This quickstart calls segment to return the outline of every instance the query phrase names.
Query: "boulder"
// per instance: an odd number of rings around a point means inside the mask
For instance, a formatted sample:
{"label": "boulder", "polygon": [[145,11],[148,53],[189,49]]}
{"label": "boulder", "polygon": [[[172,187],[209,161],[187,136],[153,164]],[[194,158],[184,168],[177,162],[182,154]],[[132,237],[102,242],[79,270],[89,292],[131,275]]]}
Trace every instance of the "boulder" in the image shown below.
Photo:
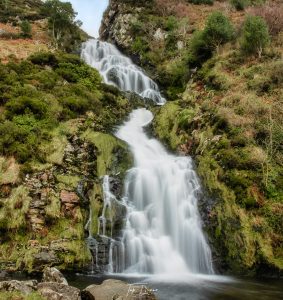
{"label": "boulder", "polygon": [[36,290],[38,282],[36,280],[22,281],[12,280],[10,281],[6,281],[0,282],[0,291],[3,292],[19,292],[24,295],[28,295],[34,291]]}
{"label": "boulder", "polygon": [[109,279],[104,281],[101,285],[92,285],[88,287],[82,291],[82,299],[85,300],[132,300],[136,299],[143,300],[153,300],[157,299],[152,291],[143,285],[132,285],[122,281],[118,280]]}
{"label": "boulder", "polygon": [[43,282],[38,284],[38,292],[44,297],[49,300],[81,300],[80,291],[80,290],[74,287],[69,286],[65,284],[62,284],[54,282]]}
{"label": "boulder", "polygon": [[45,282],[53,282],[62,284],[67,285],[68,285],[68,283],[66,279],[60,271],[56,268],[52,267],[53,268],[48,267],[44,269],[43,277],[42,281]]}

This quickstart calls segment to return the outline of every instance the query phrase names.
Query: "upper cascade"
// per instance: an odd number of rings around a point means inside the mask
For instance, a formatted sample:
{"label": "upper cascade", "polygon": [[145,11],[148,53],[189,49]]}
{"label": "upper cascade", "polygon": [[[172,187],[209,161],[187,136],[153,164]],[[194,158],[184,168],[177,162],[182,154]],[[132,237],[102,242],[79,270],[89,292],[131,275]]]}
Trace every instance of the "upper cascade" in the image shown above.
{"label": "upper cascade", "polygon": [[112,44],[95,39],[91,39],[83,44],[81,55],[82,59],[88,64],[98,70],[103,78],[105,83],[117,86],[120,90],[133,92],[139,95],[143,98],[147,98],[152,100],[156,103],[160,105],[164,104],[167,101],[162,96],[157,85],[154,81],[144,74],[144,72],[129,59],[125,56]]}

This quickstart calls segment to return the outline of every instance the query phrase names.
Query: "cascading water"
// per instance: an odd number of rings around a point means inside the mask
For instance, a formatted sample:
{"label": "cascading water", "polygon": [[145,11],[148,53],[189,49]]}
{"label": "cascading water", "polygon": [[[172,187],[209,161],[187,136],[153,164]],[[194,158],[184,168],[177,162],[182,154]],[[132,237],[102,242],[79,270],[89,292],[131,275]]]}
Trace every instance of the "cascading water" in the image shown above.
{"label": "cascading water", "polygon": [[94,39],[84,43],[81,54],[82,59],[91,66],[97,69],[104,79],[105,83],[117,86],[120,90],[133,92],[140,95],[141,97],[150,99],[158,104],[162,104],[166,101],[161,95],[157,84],[147,76],[144,73],[140,68],[133,64],[131,60],[120,53],[112,44]]}
{"label": "cascading water", "polygon": [[152,113],[145,109],[139,109],[132,112],[129,120],[117,131],[117,136],[128,144],[134,156],[135,163],[133,168],[129,170],[125,182],[125,200],[128,206],[128,212],[126,224],[122,239],[125,251],[124,256],[125,265],[122,271],[128,273],[150,273],[157,274],[161,273],[176,274],[191,272],[198,273],[213,274],[211,252],[203,234],[197,206],[197,198],[200,191],[200,187],[197,176],[193,169],[192,162],[189,157],[178,157],[168,154],[157,140],[148,138],[143,128],[151,122],[153,118]]}
{"label": "cascading water", "polygon": [[[191,157],[178,157],[168,154],[157,140],[149,138],[144,131],[144,127],[152,121],[153,117],[152,113],[145,109],[139,109],[132,112],[129,121],[120,127],[116,135],[128,144],[134,156],[134,167],[128,171],[125,181],[125,191],[123,203],[127,208],[126,224],[121,238],[115,240],[110,236],[110,243],[108,271],[118,273],[161,274],[200,273],[209,274],[214,274],[210,249],[203,234],[197,206],[200,185],[192,164]],[[106,83],[113,84],[123,90],[128,90],[137,93],[143,97],[152,99],[158,104],[162,104],[166,101],[161,95],[157,85],[127,58],[120,53],[113,45],[97,40],[90,40],[83,45],[82,58],[89,64],[98,70]],[[105,176],[103,185],[105,209],[111,205],[111,201],[117,201],[110,191],[109,182],[109,177]],[[105,210],[99,220],[102,227],[98,234],[105,236]]]}

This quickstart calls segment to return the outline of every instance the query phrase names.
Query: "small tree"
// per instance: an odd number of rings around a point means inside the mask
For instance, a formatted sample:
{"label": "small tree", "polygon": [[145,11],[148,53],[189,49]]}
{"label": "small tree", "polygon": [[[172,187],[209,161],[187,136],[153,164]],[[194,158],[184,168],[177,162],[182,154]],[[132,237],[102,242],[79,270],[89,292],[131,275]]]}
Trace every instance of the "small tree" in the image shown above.
{"label": "small tree", "polygon": [[234,29],[229,19],[224,15],[220,12],[216,11],[211,14],[208,18],[203,34],[204,36],[204,40],[207,42],[208,46],[214,50],[219,48],[219,46],[224,44],[227,42],[232,40],[234,36]]}
{"label": "small tree", "polygon": [[270,42],[270,38],[268,30],[268,27],[265,21],[261,17],[255,16],[248,16],[245,21],[244,24],[240,43],[242,51],[247,54],[257,54],[259,58],[261,56],[264,49]]}
{"label": "small tree", "polygon": [[55,47],[58,48],[64,41],[67,36],[77,31],[77,27],[81,26],[81,22],[75,20],[77,13],[73,9],[72,5],[69,1],[64,3],[58,0],[47,0],[44,5],[42,12],[44,14],[48,17],[48,21],[49,27],[51,31],[54,42]]}
{"label": "small tree", "polygon": [[25,21],[21,22],[20,26],[21,28],[21,36],[25,38],[29,38],[33,35],[31,35],[32,29],[31,25],[27,20],[23,20]]}

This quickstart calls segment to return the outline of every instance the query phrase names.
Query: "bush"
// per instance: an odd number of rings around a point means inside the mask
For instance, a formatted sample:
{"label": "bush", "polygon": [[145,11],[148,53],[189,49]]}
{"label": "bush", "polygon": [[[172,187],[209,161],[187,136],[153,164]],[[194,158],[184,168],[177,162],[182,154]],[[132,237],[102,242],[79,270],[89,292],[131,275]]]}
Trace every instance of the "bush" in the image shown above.
{"label": "bush", "polygon": [[234,29],[229,19],[220,12],[213,12],[208,18],[206,24],[206,26],[203,33],[204,34],[204,38],[208,45],[214,49],[227,42],[232,40],[234,36]]}
{"label": "bush", "polygon": [[269,44],[270,40],[270,37],[268,31],[268,27],[265,21],[261,17],[255,16],[248,16],[245,21],[244,24],[241,39],[241,50],[246,54],[256,54],[260,57],[265,47]]}
{"label": "bush", "polygon": [[196,32],[193,36],[191,40],[190,47],[189,51],[190,51],[188,60],[190,65],[198,65],[210,58],[212,55],[213,51],[221,45],[233,39],[234,35],[234,30],[228,18],[220,12],[214,12],[209,16],[207,20],[206,25],[203,31]]}
{"label": "bush", "polygon": [[53,53],[49,52],[39,52],[30,56],[29,59],[33,64],[40,65],[44,65],[53,66],[57,65],[58,62],[56,57]]}
{"label": "bush", "polygon": [[249,1],[247,0],[230,0],[231,5],[237,10],[243,10],[249,5]]}
{"label": "bush", "polygon": [[31,25],[27,20],[23,20],[25,21],[21,22],[20,26],[21,30],[21,36],[25,38],[31,38],[32,34],[31,36],[32,30]]}

